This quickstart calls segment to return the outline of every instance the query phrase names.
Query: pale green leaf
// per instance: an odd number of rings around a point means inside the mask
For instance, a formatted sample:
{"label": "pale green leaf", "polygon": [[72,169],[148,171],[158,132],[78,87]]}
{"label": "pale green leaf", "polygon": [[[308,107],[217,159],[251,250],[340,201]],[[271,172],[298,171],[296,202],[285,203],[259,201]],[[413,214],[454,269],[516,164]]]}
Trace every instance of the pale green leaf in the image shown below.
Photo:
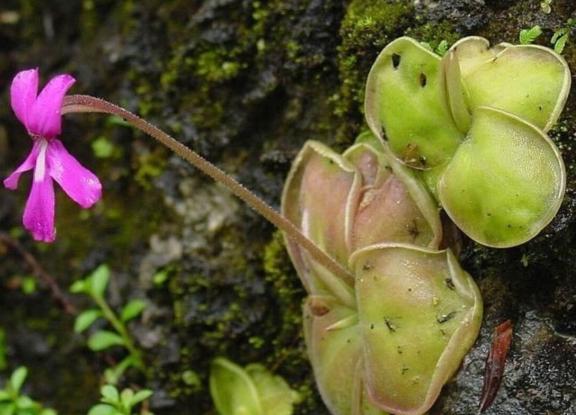
{"label": "pale green leaf", "polygon": [[104,404],[99,404],[93,407],[92,407],[88,413],[88,415],[121,415],[116,409],[111,406]]}
{"label": "pale green leaf", "polygon": [[519,38],[520,43],[524,45],[531,44],[542,34],[542,30],[539,25],[535,25],[535,26],[529,29],[524,29],[520,31]]}
{"label": "pale green leaf", "polygon": [[357,278],[356,293],[358,304],[359,329],[363,362],[365,388],[373,403],[380,408],[392,413],[417,414],[427,413],[447,381],[451,379],[478,335],[482,317],[482,300],[478,289],[471,277],[461,269],[450,251],[441,251],[419,248],[412,245],[391,243],[370,246],[355,252],[351,258],[351,266]]}
{"label": "pale green leaf", "polygon": [[101,389],[101,393],[102,397],[106,399],[107,401],[111,403],[115,403],[119,402],[120,396],[118,391],[116,387],[112,385],[104,385]]}
{"label": "pale green leaf", "polygon": [[564,195],[566,176],[563,162],[555,145],[541,130],[514,115],[483,106],[477,110],[468,138],[461,146],[439,181],[438,192],[441,203],[447,213],[458,227],[471,238],[484,245],[503,248],[518,245],[531,239],[547,225],[557,213]]}
{"label": "pale green leaf", "polygon": [[105,264],[101,265],[93,271],[89,278],[90,284],[90,293],[95,296],[99,297],[103,297],[110,277],[110,272],[109,267]]}
{"label": "pale green leaf", "polygon": [[300,398],[297,392],[291,389],[284,379],[269,372],[264,366],[257,364],[247,365],[245,370],[255,384],[262,407],[265,414],[284,415],[291,415],[293,412],[293,405],[299,402]]}
{"label": "pale green leaf", "polygon": [[89,288],[85,280],[78,280],[73,283],[70,287],[70,292],[77,294],[85,294],[89,293]]}
{"label": "pale green leaf", "polygon": [[564,50],[566,45],[569,38],[568,34],[566,34],[561,36],[556,40],[554,44],[554,48],[555,52],[561,54]]}
{"label": "pale green leaf", "polygon": [[18,367],[12,374],[9,381],[10,387],[14,392],[18,393],[20,390],[25,381],[28,374],[28,372],[27,368],[23,367]]}
{"label": "pale green leaf", "polygon": [[121,317],[122,321],[126,322],[139,316],[146,307],[146,303],[142,300],[138,299],[134,299],[129,302],[121,311]]}
{"label": "pale green leaf", "polygon": [[210,392],[217,410],[220,415],[238,415],[238,409],[244,410],[247,415],[268,415],[263,409],[258,396],[258,392],[253,382],[244,369],[224,358],[217,358],[212,362],[210,374]]}
{"label": "pale green leaf", "polygon": [[93,324],[102,314],[99,310],[94,309],[90,309],[83,312],[76,317],[74,325],[74,331],[77,333],[81,333]]}
{"label": "pale green leaf", "polygon": [[153,391],[145,389],[139,391],[135,393],[131,401],[131,405],[135,405],[149,398],[153,395]]}
{"label": "pale green leaf", "polygon": [[365,103],[366,120],[373,133],[388,144],[395,156],[409,166],[420,169],[429,169],[447,162],[456,150],[463,137],[453,120],[446,95],[444,73],[439,56],[426,49],[413,39],[402,37],[392,42],[381,52],[371,69],[367,79]]}
{"label": "pale green leaf", "polygon": [[109,331],[98,331],[91,336],[88,341],[88,345],[91,350],[96,351],[101,351],[114,346],[120,346],[124,345],[124,341],[121,336],[113,332]]}

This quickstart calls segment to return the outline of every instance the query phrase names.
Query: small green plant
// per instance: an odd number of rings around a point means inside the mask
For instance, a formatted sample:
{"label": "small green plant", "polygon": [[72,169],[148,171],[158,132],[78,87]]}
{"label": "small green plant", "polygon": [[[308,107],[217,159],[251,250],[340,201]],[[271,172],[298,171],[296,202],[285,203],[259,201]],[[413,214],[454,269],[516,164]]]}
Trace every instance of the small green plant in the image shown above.
{"label": "small green plant", "polygon": [[145,303],[139,299],[132,300],[121,309],[120,313],[115,312],[105,299],[105,293],[110,277],[110,269],[104,264],[95,269],[92,273],[82,280],[76,281],[70,288],[70,292],[88,295],[94,302],[97,307],[86,310],[77,316],[74,327],[75,333],[82,333],[90,327],[99,319],[105,319],[113,329],[98,329],[92,333],[88,340],[88,347],[95,352],[102,351],[114,347],[124,347],[129,354],[115,366],[104,373],[107,383],[115,384],[129,367],[133,367],[140,370],[144,370],[141,353],[136,347],[129,333],[126,324],[140,315],[145,308]]}
{"label": "small green plant", "polygon": [[552,1],[554,0],[543,0],[542,2],[541,0],[540,6],[542,11],[547,14],[550,14],[552,10],[551,9]]}
{"label": "small green plant", "polygon": [[300,401],[299,395],[291,389],[284,379],[269,372],[264,366],[257,364],[251,364],[243,368],[224,358],[217,358],[212,363],[210,377],[210,392],[219,415],[291,415],[293,411],[293,405]]}
{"label": "small green plant", "polygon": [[0,390],[0,414],[5,415],[57,415],[57,412],[52,409],[44,408],[42,404],[36,402],[21,392],[23,386],[27,376],[28,372],[25,367],[18,367],[12,374],[3,389]]}
{"label": "small green plant", "polygon": [[421,45],[432,52],[435,53],[440,56],[444,56],[444,54],[448,51],[449,47],[449,43],[445,40],[443,40],[438,43],[437,48],[433,48],[428,42],[420,42]]}
{"label": "small green plant", "polygon": [[576,19],[570,18],[567,22],[565,26],[555,31],[551,39],[551,44],[555,45],[554,46],[554,51],[559,54],[563,52],[568,41],[570,36],[571,31],[576,27]]}
{"label": "small green plant", "polygon": [[104,385],[101,389],[101,403],[94,406],[89,410],[88,415],[154,415],[146,409],[142,408],[140,411],[136,411],[134,408],[141,403],[150,397],[154,393],[150,390],[145,389],[135,392],[131,389],[124,389],[121,393],[114,385]]}
{"label": "small green plant", "polygon": [[529,29],[524,29],[520,31],[519,38],[519,42],[524,45],[531,44],[542,34],[542,30],[540,26],[536,25]]}

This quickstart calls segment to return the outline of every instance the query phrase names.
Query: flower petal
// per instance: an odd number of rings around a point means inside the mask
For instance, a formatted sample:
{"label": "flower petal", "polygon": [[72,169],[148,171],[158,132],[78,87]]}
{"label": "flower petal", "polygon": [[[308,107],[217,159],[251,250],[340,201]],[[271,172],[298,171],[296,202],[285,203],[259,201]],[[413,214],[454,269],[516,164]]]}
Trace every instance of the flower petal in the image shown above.
{"label": "flower petal", "polygon": [[11,85],[11,105],[14,112],[18,119],[28,128],[27,120],[31,109],[36,99],[38,91],[39,74],[37,68],[33,69],[25,70],[18,73],[14,78]]}
{"label": "flower petal", "polygon": [[84,208],[89,208],[101,198],[102,190],[101,184],[97,176],[80,164],[65,148],[61,141],[57,139],[52,139],[48,145],[47,156],[48,174],[60,185],[70,198]]}
{"label": "flower petal", "polygon": [[33,181],[31,191],[26,204],[23,219],[24,227],[31,232],[35,240],[46,242],[53,242],[55,238],[54,216],[55,212],[55,199],[54,195],[53,182],[51,176],[45,175],[43,180],[39,181]]}
{"label": "flower petal", "polygon": [[24,162],[4,180],[4,186],[9,189],[14,190],[17,188],[19,179],[22,173],[33,169],[35,165],[39,152],[39,144],[38,140],[36,140],[30,152]]}
{"label": "flower petal", "polygon": [[60,134],[61,130],[61,110],[63,98],[70,87],[75,83],[75,79],[70,75],[64,74],[52,78],[39,94],[30,111],[27,121],[27,126],[30,133],[39,136],[50,139]]}

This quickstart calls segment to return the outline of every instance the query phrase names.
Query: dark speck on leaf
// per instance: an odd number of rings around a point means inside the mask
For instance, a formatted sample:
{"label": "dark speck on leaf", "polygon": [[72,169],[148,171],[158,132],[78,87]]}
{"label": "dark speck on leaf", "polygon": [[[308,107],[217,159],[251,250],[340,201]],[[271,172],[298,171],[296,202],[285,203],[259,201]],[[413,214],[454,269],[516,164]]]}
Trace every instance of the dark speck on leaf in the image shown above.
{"label": "dark speck on leaf", "polygon": [[385,323],[390,332],[394,333],[395,332],[396,332],[397,327],[389,320],[385,318]]}
{"label": "dark speck on leaf", "polygon": [[396,69],[397,69],[400,64],[401,58],[401,56],[397,54],[393,54],[392,56],[392,60],[393,68]]}
{"label": "dark speck on leaf", "polygon": [[427,78],[425,74],[423,73],[421,73],[419,79],[421,87],[425,87],[427,83]]}
{"label": "dark speck on leaf", "polygon": [[439,324],[443,324],[455,317],[456,313],[456,311],[453,311],[447,314],[442,314],[438,316],[437,317],[436,319]]}
{"label": "dark speck on leaf", "polygon": [[453,290],[455,290],[455,286],[451,278],[446,278],[445,281],[445,283],[448,289]]}

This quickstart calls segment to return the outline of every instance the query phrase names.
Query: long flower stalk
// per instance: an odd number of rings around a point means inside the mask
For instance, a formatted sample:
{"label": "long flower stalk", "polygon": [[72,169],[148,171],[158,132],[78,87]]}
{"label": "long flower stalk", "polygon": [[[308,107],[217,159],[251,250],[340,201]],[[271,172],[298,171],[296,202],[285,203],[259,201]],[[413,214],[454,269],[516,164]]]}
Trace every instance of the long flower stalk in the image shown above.
{"label": "long flower stalk", "polygon": [[102,99],[85,95],[71,95],[65,97],[62,108],[62,114],[90,112],[104,113],[119,116],[134,127],[152,137],[216,181],[221,183],[275,226],[283,231],[318,261],[333,273],[352,283],[354,278],[349,272],[301,232],[295,225],[257,196],[251,192],[240,183],[213,164],[169,135],[150,123],[129,111],[121,107]]}

